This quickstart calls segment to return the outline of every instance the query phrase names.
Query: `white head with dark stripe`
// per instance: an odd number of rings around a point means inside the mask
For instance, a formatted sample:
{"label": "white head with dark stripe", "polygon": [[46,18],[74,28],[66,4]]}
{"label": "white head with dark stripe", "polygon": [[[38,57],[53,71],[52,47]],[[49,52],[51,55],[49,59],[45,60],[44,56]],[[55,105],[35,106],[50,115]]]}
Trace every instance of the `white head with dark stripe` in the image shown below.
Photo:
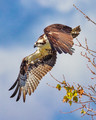
{"label": "white head with dark stripe", "polygon": [[34,48],[37,47],[40,49],[51,49],[51,48],[48,38],[47,40],[47,36],[44,34],[42,35],[41,35],[35,43],[34,46]]}

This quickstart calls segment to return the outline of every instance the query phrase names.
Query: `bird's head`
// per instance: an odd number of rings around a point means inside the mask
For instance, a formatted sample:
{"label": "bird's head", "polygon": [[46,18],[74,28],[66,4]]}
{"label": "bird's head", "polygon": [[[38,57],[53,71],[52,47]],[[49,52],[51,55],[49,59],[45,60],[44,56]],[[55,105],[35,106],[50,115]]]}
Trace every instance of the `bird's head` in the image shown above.
{"label": "bird's head", "polygon": [[44,49],[48,48],[47,49],[51,48],[49,41],[44,33],[43,35],[41,35],[35,43],[34,46],[34,48],[37,47],[40,49],[46,48]]}

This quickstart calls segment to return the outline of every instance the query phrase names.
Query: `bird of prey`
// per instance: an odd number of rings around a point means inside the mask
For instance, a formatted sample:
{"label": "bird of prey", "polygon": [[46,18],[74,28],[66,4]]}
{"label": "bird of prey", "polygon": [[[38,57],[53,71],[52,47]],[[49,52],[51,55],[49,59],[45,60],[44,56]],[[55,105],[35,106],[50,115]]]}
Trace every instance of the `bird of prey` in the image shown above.
{"label": "bird of prey", "polygon": [[13,90],[11,89],[15,88],[15,90],[11,96],[11,98],[15,96],[18,93],[16,101],[17,101],[20,99],[22,93],[23,95],[23,102],[25,102],[26,96],[28,92],[30,96],[32,92],[34,92],[43,76],[44,76],[52,69],[56,62],[57,55],[57,51],[59,54],[64,53],[69,53],[71,56],[74,51],[74,49],[72,47],[74,43],[73,42],[73,38],[77,37],[79,34],[81,30],[80,31],[80,26],[78,26],[72,29],[71,27],[65,25],[59,24],[54,24],[47,26],[44,30],[44,34],[40,36],[36,42],[35,41],[34,47],[37,47],[37,50],[32,54],[28,56],[23,59],[20,67],[20,71],[16,81],[15,82],[9,90]]}

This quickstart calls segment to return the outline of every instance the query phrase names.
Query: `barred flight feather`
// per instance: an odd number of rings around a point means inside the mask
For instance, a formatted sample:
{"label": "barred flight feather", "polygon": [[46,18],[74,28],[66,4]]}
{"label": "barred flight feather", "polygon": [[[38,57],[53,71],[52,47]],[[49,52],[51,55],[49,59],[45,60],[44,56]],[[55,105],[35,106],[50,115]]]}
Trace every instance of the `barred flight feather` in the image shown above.
{"label": "barred flight feather", "polygon": [[[15,90],[11,96],[12,97],[14,97],[17,93],[18,92],[17,98],[16,101],[18,101],[19,100],[21,96],[21,92],[23,92],[23,102],[25,102],[26,98],[26,96],[27,92],[30,96],[32,92],[34,92],[38,85],[40,80],[42,79],[42,77],[46,75],[48,71],[50,71],[54,65],[56,61],[56,52],[55,52],[51,55],[45,56],[40,62],[36,61],[38,62],[34,64],[36,65],[30,64],[29,65],[27,64],[25,65],[26,62],[24,61],[23,65],[21,65],[22,66],[21,68],[20,71],[25,74],[23,76],[20,72],[18,78],[11,88],[8,90],[12,90],[17,84],[17,86]],[[25,66],[27,68],[26,71],[22,70],[21,69],[23,69],[25,68]],[[23,66],[24,65],[24,67],[24,68],[23,67]]]}

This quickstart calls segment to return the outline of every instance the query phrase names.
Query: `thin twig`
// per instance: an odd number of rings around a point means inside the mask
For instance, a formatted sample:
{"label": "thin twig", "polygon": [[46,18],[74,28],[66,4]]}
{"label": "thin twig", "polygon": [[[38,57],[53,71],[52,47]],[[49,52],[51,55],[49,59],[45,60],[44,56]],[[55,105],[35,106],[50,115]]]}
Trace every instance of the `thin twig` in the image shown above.
{"label": "thin twig", "polygon": [[81,107],[69,112],[65,112],[59,111],[64,114],[72,113],[85,107],[83,106]]}
{"label": "thin twig", "polygon": [[88,65],[87,63],[87,67],[91,72],[92,74],[96,75],[96,74]]}
{"label": "thin twig", "polygon": [[[92,110],[93,109],[88,108],[85,106],[86,109],[91,112],[94,113],[96,113],[96,111]],[[95,115],[96,115],[96,114],[95,114]]]}
{"label": "thin twig", "polygon": [[63,83],[58,80],[49,72],[49,73],[53,79],[60,83],[61,84]]}
{"label": "thin twig", "polygon": [[96,23],[84,13],[78,8],[77,8],[75,4],[72,5],[78,10],[78,11],[82,13],[87,20],[92,22],[92,23],[96,25]]}
{"label": "thin twig", "polygon": [[81,55],[86,58],[87,58],[88,62],[90,62],[94,68],[96,68],[96,64],[92,61],[90,57],[88,57],[86,51],[85,54],[84,53],[83,55],[81,51]]}
{"label": "thin twig", "polygon": [[[87,50],[88,51],[90,51],[96,53],[96,51],[94,51],[90,49],[85,47],[81,44],[77,38],[76,39],[79,44],[80,45],[75,44],[75,45],[83,48]],[[86,39],[85,40],[86,42]]]}
{"label": "thin twig", "polygon": [[81,95],[84,95],[90,98],[92,98],[96,100],[96,98],[92,96],[87,94],[88,93],[84,93]]}
{"label": "thin twig", "polygon": [[79,104],[83,103],[82,104],[86,103],[90,103],[94,101],[90,100],[90,101],[81,102],[83,101],[78,102]]}
{"label": "thin twig", "polygon": [[56,87],[49,85],[51,84],[46,83],[47,85],[53,88],[57,88]]}

